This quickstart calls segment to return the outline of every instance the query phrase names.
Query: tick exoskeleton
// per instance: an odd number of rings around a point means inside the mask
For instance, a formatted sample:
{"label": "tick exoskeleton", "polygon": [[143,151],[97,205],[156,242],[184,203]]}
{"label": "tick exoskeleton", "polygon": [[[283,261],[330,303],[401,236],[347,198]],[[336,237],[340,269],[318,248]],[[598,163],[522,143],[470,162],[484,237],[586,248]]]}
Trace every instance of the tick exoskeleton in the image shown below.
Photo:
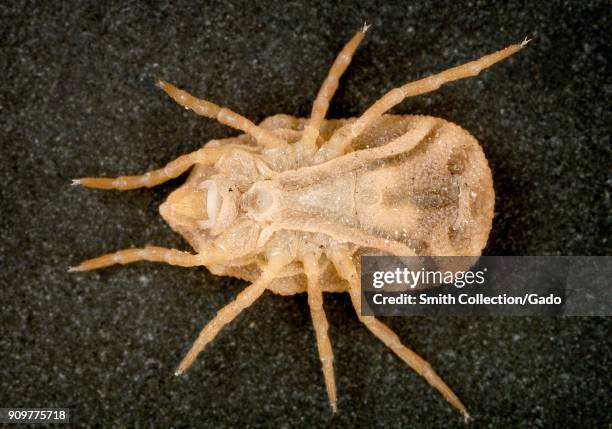
{"label": "tick exoskeleton", "polygon": [[393,115],[385,113],[406,98],[436,90],[445,83],[472,76],[523,48],[527,40],[460,66],[396,88],[381,97],[358,118],[326,120],[325,115],[340,78],[368,29],[364,24],[337,56],[314,102],[310,118],[300,119],[285,115],[273,116],[256,125],[237,113],[191,95],[162,80],[158,84],[177,104],[244,132],[236,137],[211,141],[202,148],[182,156],[163,167],[140,176],[77,179],[73,183],[93,188],[126,190],[144,187],[153,187],[192,169],[186,183],[173,192],[159,209],[163,218],[192,245],[195,254],[161,247],[131,248],[91,259],[70,270],[82,271],[139,261],[153,261],[188,267],[205,266],[214,274],[238,277],[253,282],[215,316],[202,330],[177,369],[177,375],[185,371],[219,331],[267,290],[286,296],[306,291],[331,408],[336,412],[336,392],[332,350],[322,298],[322,292],[348,292],[358,316],[367,328],[468,418],[465,406],[426,361],[402,344],[396,334],[374,317],[361,315],[359,272],[359,256],[370,254],[386,255],[479,256],[487,241],[493,218],[494,194],[491,173],[480,145],[467,131],[443,119],[425,116]]}

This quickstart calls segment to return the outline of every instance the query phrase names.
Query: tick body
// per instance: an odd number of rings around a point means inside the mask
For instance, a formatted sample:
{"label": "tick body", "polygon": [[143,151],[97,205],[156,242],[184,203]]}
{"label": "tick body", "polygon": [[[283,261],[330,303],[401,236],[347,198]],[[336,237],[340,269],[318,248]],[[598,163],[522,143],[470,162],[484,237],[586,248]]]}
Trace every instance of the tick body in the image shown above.
{"label": "tick body", "polygon": [[236,137],[211,141],[200,149],[180,157],[160,169],[138,176],[76,179],[73,183],[94,188],[124,190],[156,186],[191,169],[188,179],[160,207],[161,216],[192,245],[194,253],[159,247],[131,248],[88,260],[70,270],[82,271],[139,261],[153,261],[188,267],[205,266],[214,274],[238,277],[251,282],[203,328],[176,371],[181,375],[223,328],[267,290],[283,295],[307,293],[325,384],[332,409],[336,411],[336,389],[333,365],[333,353],[323,306],[323,292],[348,292],[360,321],[392,351],[433,386],[467,418],[465,406],[425,360],[401,343],[397,335],[375,317],[361,315],[359,272],[359,256],[368,255],[479,256],[487,241],[493,217],[494,193],[490,169],[479,143],[465,130],[443,119],[425,116],[391,115],[387,111],[408,97],[434,91],[447,82],[470,77],[520,50],[527,42],[514,45],[471,62],[391,90],[355,119],[325,120],[326,111],[342,75],[367,31],[366,25],[344,47],[333,64],[315,100],[310,117],[304,120],[285,115],[271,116],[258,125],[230,110],[198,98],[162,80],[158,85],[181,106],[244,132]]}

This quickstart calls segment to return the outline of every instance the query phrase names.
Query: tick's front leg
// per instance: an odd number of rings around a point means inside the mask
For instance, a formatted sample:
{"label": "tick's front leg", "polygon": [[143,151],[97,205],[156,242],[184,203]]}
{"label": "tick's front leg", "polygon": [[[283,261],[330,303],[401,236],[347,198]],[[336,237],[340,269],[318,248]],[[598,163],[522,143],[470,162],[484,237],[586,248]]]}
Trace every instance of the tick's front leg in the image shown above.
{"label": "tick's front leg", "polygon": [[99,189],[130,190],[145,187],[150,188],[161,184],[180,175],[197,163],[208,164],[213,164],[228,150],[222,147],[214,148],[205,147],[189,154],[181,156],[168,164],[164,168],[151,171],[143,175],[129,176],[121,176],[113,178],[101,177],[86,177],[73,180],[72,184]]}
{"label": "tick's front leg", "polygon": [[144,248],[137,248],[125,249],[84,261],[76,267],[69,268],[69,272],[80,271],[86,271],[98,269],[118,264],[127,264],[141,261],[160,262],[178,266],[187,267],[201,266],[211,263],[218,263],[223,256],[219,251],[212,250],[206,253],[192,254],[175,249],[152,246],[148,246]]}

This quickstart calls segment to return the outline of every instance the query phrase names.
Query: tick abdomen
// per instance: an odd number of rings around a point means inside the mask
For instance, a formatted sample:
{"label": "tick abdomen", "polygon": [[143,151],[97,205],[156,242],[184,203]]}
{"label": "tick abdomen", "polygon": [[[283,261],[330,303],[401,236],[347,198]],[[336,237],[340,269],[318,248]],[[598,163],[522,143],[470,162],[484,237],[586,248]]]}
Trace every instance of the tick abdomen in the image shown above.
{"label": "tick abdomen", "polygon": [[[412,250],[418,254],[459,255],[479,255],[486,242],[493,214],[493,190],[490,169],[478,142],[466,131],[456,125],[439,118],[408,115],[385,115],[353,143],[355,151],[323,163],[281,172],[272,181],[282,201],[277,206],[276,220],[284,222],[295,221],[294,229],[300,229],[299,222],[332,224],[336,235],[344,228],[349,229],[351,236],[343,237],[347,241],[354,241],[356,229],[362,245],[375,238],[415,246]],[[278,129],[302,130],[305,120],[280,115],[264,120],[262,126],[274,131]],[[351,119],[340,121],[326,121],[322,128],[323,140],[339,126],[350,123]],[[263,160],[278,154],[265,151],[260,155]]]}

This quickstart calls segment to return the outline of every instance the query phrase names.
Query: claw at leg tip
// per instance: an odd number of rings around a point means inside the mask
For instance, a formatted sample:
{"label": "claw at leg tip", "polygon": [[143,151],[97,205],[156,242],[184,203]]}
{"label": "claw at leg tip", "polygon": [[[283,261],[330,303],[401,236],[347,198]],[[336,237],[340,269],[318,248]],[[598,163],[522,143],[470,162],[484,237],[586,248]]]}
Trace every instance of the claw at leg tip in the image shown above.
{"label": "claw at leg tip", "polygon": [[72,179],[71,186],[76,186],[81,185],[81,179]]}
{"label": "claw at leg tip", "polygon": [[364,23],[362,27],[361,32],[365,34],[372,25],[368,25],[367,22],[364,21]]}
{"label": "claw at leg tip", "polygon": [[532,38],[525,37],[525,38],[520,44],[520,48],[524,48],[529,42],[533,40]]}
{"label": "claw at leg tip", "polygon": [[177,377],[182,375],[184,371],[180,368],[178,369],[174,372],[175,377],[176,375]]}
{"label": "claw at leg tip", "polygon": [[463,413],[464,419],[464,423],[467,424],[474,419],[469,415],[470,414],[466,411],[461,412]]}
{"label": "claw at leg tip", "polygon": [[81,266],[72,266],[70,267],[69,267],[67,271],[70,272],[79,272],[83,270],[79,267]]}

